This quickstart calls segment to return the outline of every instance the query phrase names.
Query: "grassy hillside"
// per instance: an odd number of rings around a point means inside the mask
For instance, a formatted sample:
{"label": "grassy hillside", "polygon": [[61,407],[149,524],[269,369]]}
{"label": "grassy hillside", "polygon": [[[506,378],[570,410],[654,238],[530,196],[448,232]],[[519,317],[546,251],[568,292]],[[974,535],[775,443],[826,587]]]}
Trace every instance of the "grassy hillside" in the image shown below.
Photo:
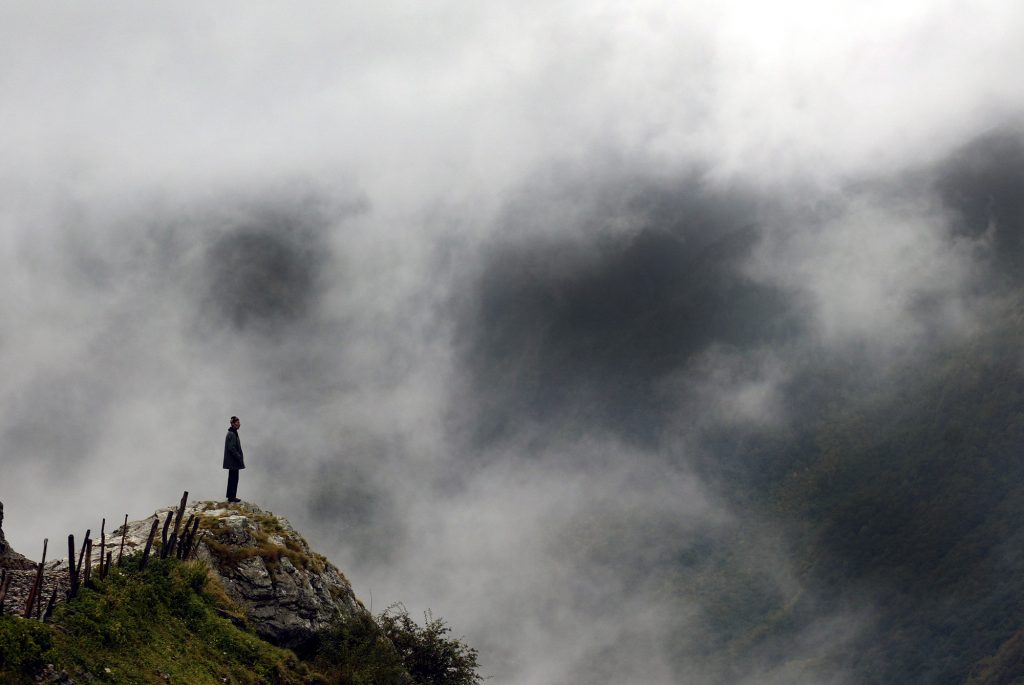
{"label": "grassy hillside", "polygon": [[203,563],[154,559],[140,572],[137,557],[121,568],[114,568],[108,578],[82,590],[78,598],[57,608],[51,622],[45,623],[8,616],[0,617],[0,683],[33,683],[39,673],[65,671],[77,682],[130,683],[247,684],[272,683],[286,685],[329,683],[393,685],[419,683],[463,685],[478,683],[475,651],[448,637],[448,629],[441,620],[428,620],[426,626],[419,626],[402,611],[390,611],[377,618],[367,615],[324,631],[314,652],[300,659],[293,652],[270,645],[247,629],[244,618]]}

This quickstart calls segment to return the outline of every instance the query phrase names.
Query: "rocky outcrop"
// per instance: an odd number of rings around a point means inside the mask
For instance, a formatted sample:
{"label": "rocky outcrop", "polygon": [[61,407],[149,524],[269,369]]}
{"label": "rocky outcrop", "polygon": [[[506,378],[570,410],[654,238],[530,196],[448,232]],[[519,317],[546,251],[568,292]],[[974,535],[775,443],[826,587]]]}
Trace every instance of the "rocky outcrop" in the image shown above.
{"label": "rocky outcrop", "polygon": [[[314,552],[287,520],[246,502],[228,505],[221,502],[194,502],[185,509],[184,520],[193,515],[200,517],[201,532],[195,556],[206,561],[227,594],[240,609],[239,617],[265,639],[278,645],[301,650],[311,644],[317,632],[336,618],[344,619],[367,610],[353,593],[350,583],[340,571],[324,557]],[[144,548],[155,516],[163,523],[173,506],[154,512],[153,517],[129,523],[125,538],[125,555]],[[111,537],[112,544],[119,545],[122,530],[118,529]]]}
{"label": "rocky outcrop", "polygon": [[[366,611],[343,574],[323,556],[316,553],[286,519],[247,503],[200,502],[187,505],[181,527],[192,515],[200,519],[200,532],[193,556],[208,563],[215,583],[219,584],[238,610],[232,618],[251,627],[263,638],[277,645],[302,650],[312,644],[318,631],[337,619],[343,620]],[[7,599],[0,607],[4,613],[22,613],[34,579],[36,564],[11,550],[0,532],[0,565],[11,578]],[[122,553],[126,557],[144,549],[155,518],[162,524],[178,507],[167,507],[144,519],[133,521],[106,534],[106,551],[112,551],[115,561]],[[68,566],[66,560],[55,559],[47,562],[44,577],[44,596],[49,597],[53,587],[58,587],[58,600],[64,600],[68,587]],[[94,538],[92,565],[95,569],[100,562],[99,541]],[[158,530],[152,553],[159,554],[162,533]]]}
{"label": "rocky outcrop", "polygon": [[11,569],[26,570],[34,567],[33,563],[22,555],[17,553],[11,548],[4,535],[3,530],[3,505],[0,501],[0,568]]}
{"label": "rocky outcrop", "polygon": [[[24,614],[30,590],[36,584],[37,564],[12,549],[4,536],[2,527],[3,519],[3,506],[0,502],[0,592],[0,614]],[[63,578],[60,573],[53,573],[59,562],[48,562],[45,568],[48,572],[44,576],[42,599],[44,603],[56,587],[59,595]]]}
{"label": "rocky outcrop", "polygon": [[229,509],[218,507],[204,510],[202,526],[208,532],[199,550],[219,576],[226,591],[244,610],[248,621],[262,637],[278,645],[295,648],[305,647],[315,636],[316,632],[338,618],[344,619],[366,610],[353,593],[350,583],[340,571],[324,557],[312,551],[306,541],[285,519],[263,511],[253,505],[240,503]]}

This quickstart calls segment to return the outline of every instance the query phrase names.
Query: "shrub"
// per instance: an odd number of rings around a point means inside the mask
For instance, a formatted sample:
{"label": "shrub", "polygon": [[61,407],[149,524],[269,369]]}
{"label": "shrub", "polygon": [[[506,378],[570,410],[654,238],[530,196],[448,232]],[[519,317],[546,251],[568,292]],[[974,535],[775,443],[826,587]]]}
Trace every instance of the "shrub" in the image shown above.
{"label": "shrub", "polygon": [[434,618],[428,610],[424,616],[424,626],[420,627],[409,615],[404,606],[397,604],[384,611],[378,618],[379,624],[398,652],[405,667],[417,685],[477,685],[483,681],[478,672],[478,651],[449,636],[451,629],[442,618]]}
{"label": "shrub", "polygon": [[483,679],[478,675],[477,651],[448,636],[451,630],[442,619],[436,619],[427,611],[422,628],[411,618],[403,605],[397,603],[375,618],[370,613],[362,613],[337,622],[319,634],[313,664],[328,682],[344,685],[479,685]]}
{"label": "shrub", "polygon": [[327,679],[323,681],[345,685],[411,685],[413,681],[408,674],[398,653],[369,613],[361,613],[343,620],[337,620],[318,636],[314,665]]}
{"label": "shrub", "polygon": [[49,628],[37,621],[11,616],[1,616],[0,621],[0,676],[18,674],[28,674],[40,668],[46,663],[45,654],[52,646],[52,637]]}

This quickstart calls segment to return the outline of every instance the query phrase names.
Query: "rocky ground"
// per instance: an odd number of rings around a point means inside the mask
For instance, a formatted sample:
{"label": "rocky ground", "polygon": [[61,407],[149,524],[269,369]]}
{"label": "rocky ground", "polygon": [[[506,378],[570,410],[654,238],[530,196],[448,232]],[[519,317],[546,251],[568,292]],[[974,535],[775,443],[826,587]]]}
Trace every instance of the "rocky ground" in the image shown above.
{"label": "rocky ground", "polygon": [[[0,613],[10,613],[23,614],[26,610],[28,595],[35,582],[37,573],[37,563],[14,551],[5,538],[2,527],[3,517],[3,506],[0,502]],[[42,610],[45,606],[56,586],[58,596],[62,597],[66,591],[66,569],[63,578],[58,570],[59,562],[46,563],[44,574],[44,585],[42,595]]]}

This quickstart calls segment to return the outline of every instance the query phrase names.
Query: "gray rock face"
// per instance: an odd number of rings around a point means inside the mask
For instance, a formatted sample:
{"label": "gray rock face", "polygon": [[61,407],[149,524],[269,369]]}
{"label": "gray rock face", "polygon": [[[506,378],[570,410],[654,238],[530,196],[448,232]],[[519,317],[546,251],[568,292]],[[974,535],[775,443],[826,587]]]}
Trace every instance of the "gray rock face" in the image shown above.
{"label": "gray rock face", "polygon": [[346,618],[367,610],[354,595],[349,582],[340,571],[322,556],[315,553],[287,520],[246,503],[235,504],[229,510],[218,504],[200,502],[199,507],[214,505],[202,511],[203,526],[208,532],[199,549],[199,556],[207,559],[220,578],[228,595],[243,609],[249,622],[262,637],[278,645],[300,649],[310,643],[316,633],[336,618]]}
{"label": "gray rock face", "polygon": [[9,545],[6,540],[3,531],[3,505],[0,501],[0,557],[7,553],[10,549]]}
{"label": "gray rock face", "polygon": [[[287,520],[246,502],[229,505],[219,502],[196,502],[188,505],[183,519],[195,514],[201,518],[201,538],[194,556],[207,561],[229,597],[238,605],[248,623],[261,637],[279,645],[300,650],[311,643],[316,633],[336,618],[346,618],[366,611],[343,574],[324,557],[314,552]],[[124,554],[143,549],[153,521],[152,517],[128,523]],[[162,523],[173,508],[169,507],[153,514]],[[119,546],[122,529],[117,529],[112,537]],[[155,547],[160,543],[158,531]]]}

